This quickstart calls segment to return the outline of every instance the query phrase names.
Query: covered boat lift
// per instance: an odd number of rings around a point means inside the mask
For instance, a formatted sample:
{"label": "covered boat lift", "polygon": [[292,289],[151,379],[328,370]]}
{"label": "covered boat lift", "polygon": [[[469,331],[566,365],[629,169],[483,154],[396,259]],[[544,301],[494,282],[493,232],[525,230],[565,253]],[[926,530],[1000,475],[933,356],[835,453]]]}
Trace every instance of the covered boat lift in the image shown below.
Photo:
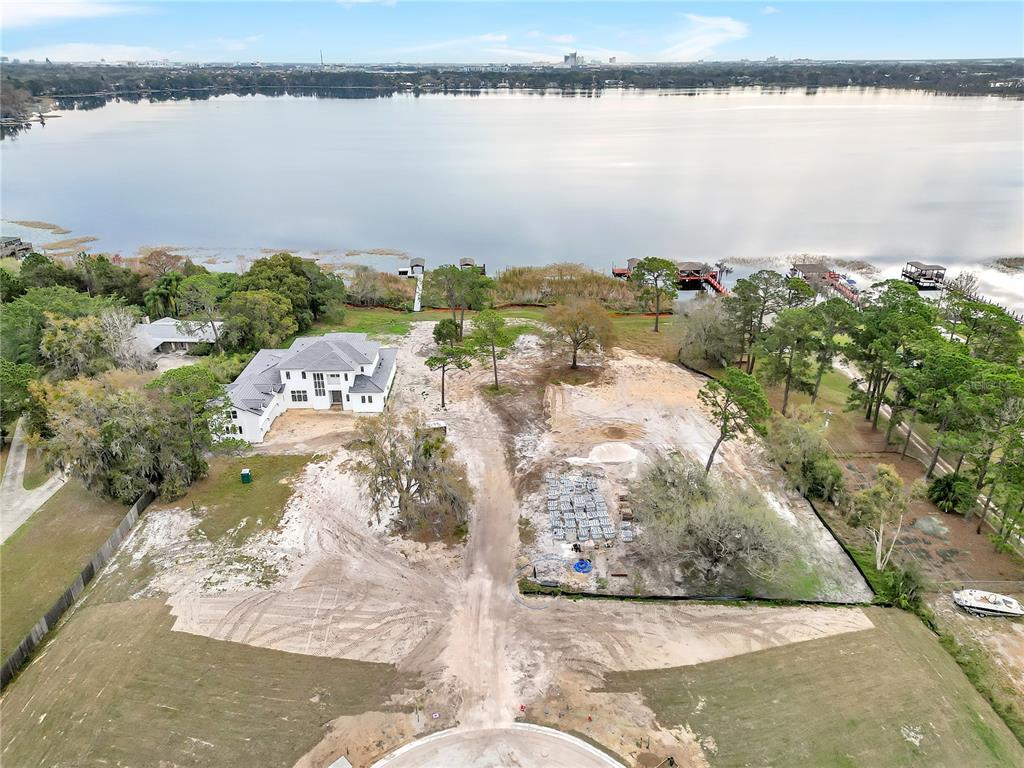
{"label": "covered boat lift", "polygon": [[920,290],[938,290],[944,287],[946,267],[941,265],[931,265],[916,261],[909,261],[902,270],[902,277],[913,284]]}

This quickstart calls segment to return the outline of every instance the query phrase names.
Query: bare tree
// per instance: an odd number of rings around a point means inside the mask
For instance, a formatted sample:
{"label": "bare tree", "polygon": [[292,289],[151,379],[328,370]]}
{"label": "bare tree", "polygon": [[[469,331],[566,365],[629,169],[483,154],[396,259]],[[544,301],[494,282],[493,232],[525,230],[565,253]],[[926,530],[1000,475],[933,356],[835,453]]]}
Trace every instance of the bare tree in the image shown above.
{"label": "bare tree", "polygon": [[904,491],[903,482],[893,465],[881,464],[876,466],[876,480],[875,484],[857,493],[853,499],[853,521],[864,526],[873,542],[876,570],[883,571],[887,567],[901,532],[903,522],[908,506],[908,498]]}

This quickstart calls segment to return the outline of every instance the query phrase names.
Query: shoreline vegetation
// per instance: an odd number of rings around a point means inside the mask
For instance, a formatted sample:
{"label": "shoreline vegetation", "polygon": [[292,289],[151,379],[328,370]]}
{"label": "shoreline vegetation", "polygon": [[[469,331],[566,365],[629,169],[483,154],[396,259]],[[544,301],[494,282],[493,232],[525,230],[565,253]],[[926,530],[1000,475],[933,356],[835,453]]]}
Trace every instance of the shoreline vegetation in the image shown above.
{"label": "shoreline vegetation", "polygon": [[949,96],[994,96],[1024,98],[1024,68],[1018,59],[910,62],[892,61],[837,62],[802,60],[778,62],[712,62],[583,66],[566,69],[549,65],[458,66],[261,64],[168,66],[29,63],[5,63],[1,121],[4,135],[15,133],[33,121],[44,121],[48,109],[96,109],[112,101],[199,100],[221,95],[286,95],[322,98],[385,98],[400,94],[479,95],[487,91],[547,92],[594,97],[609,89],[673,90],[695,95],[702,91],[757,87],[768,90],[858,88],[909,90]]}

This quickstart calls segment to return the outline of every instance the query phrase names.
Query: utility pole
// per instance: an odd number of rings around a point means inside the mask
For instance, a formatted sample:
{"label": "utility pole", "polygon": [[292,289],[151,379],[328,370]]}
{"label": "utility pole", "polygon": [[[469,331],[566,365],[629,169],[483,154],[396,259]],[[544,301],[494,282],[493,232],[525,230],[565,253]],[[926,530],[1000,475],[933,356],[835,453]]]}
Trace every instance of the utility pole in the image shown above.
{"label": "utility pole", "polygon": [[323,53],[321,48],[320,51],[320,60],[321,68],[325,67],[324,66]]}

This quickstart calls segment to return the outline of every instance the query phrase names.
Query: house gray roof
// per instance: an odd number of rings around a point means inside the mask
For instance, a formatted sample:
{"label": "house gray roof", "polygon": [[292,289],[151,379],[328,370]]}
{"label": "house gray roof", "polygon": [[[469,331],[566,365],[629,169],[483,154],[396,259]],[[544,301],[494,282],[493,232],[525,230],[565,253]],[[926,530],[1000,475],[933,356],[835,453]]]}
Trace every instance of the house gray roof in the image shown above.
{"label": "house gray roof", "polygon": [[150,323],[138,323],[133,330],[133,334],[138,343],[148,350],[154,350],[165,342],[202,342],[211,343],[215,341],[214,326],[218,331],[223,324],[219,321],[214,321],[213,326],[208,322],[196,327],[191,333],[179,328],[179,319],[165,317]]}
{"label": "house gray roof", "polygon": [[351,333],[332,333],[319,337],[302,337],[295,339],[289,349],[263,349],[258,352],[233,383],[227,386],[227,393],[234,407],[259,414],[267,407],[275,394],[282,391],[281,370],[299,370],[317,372],[354,371],[361,365],[368,365],[379,352],[380,360],[371,374],[357,374],[349,391],[355,393],[382,393],[395,363],[397,349],[380,349],[379,343],[368,340],[365,334]]}
{"label": "house gray roof", "polygon": [[384,393],[388,380],[395,365],[398,350],[393,348],[380,349],[378,364],[370,375],[359,374],[355,376],[349,392],[355,394],[367,394]]}
{"label": "house gray roof", "polygon": [[289,351],[294,353],[281,362],[280,369],[320,371],[355,371],[359,366],[370,364],[379,346],[379,343],[367,341],[365,334],[345,333],[333,333],[320,337],[303,337],[296,339]]}
{"label": "house gray roof", "polygon": [[289,350],[273,349],[264,349],[259,351],[239,375],[234,382],[226,387],[227,394],[235,407],[259,414],[270,402],[274,394],[283,390],[278,365],[282,359],[288,355]]}

